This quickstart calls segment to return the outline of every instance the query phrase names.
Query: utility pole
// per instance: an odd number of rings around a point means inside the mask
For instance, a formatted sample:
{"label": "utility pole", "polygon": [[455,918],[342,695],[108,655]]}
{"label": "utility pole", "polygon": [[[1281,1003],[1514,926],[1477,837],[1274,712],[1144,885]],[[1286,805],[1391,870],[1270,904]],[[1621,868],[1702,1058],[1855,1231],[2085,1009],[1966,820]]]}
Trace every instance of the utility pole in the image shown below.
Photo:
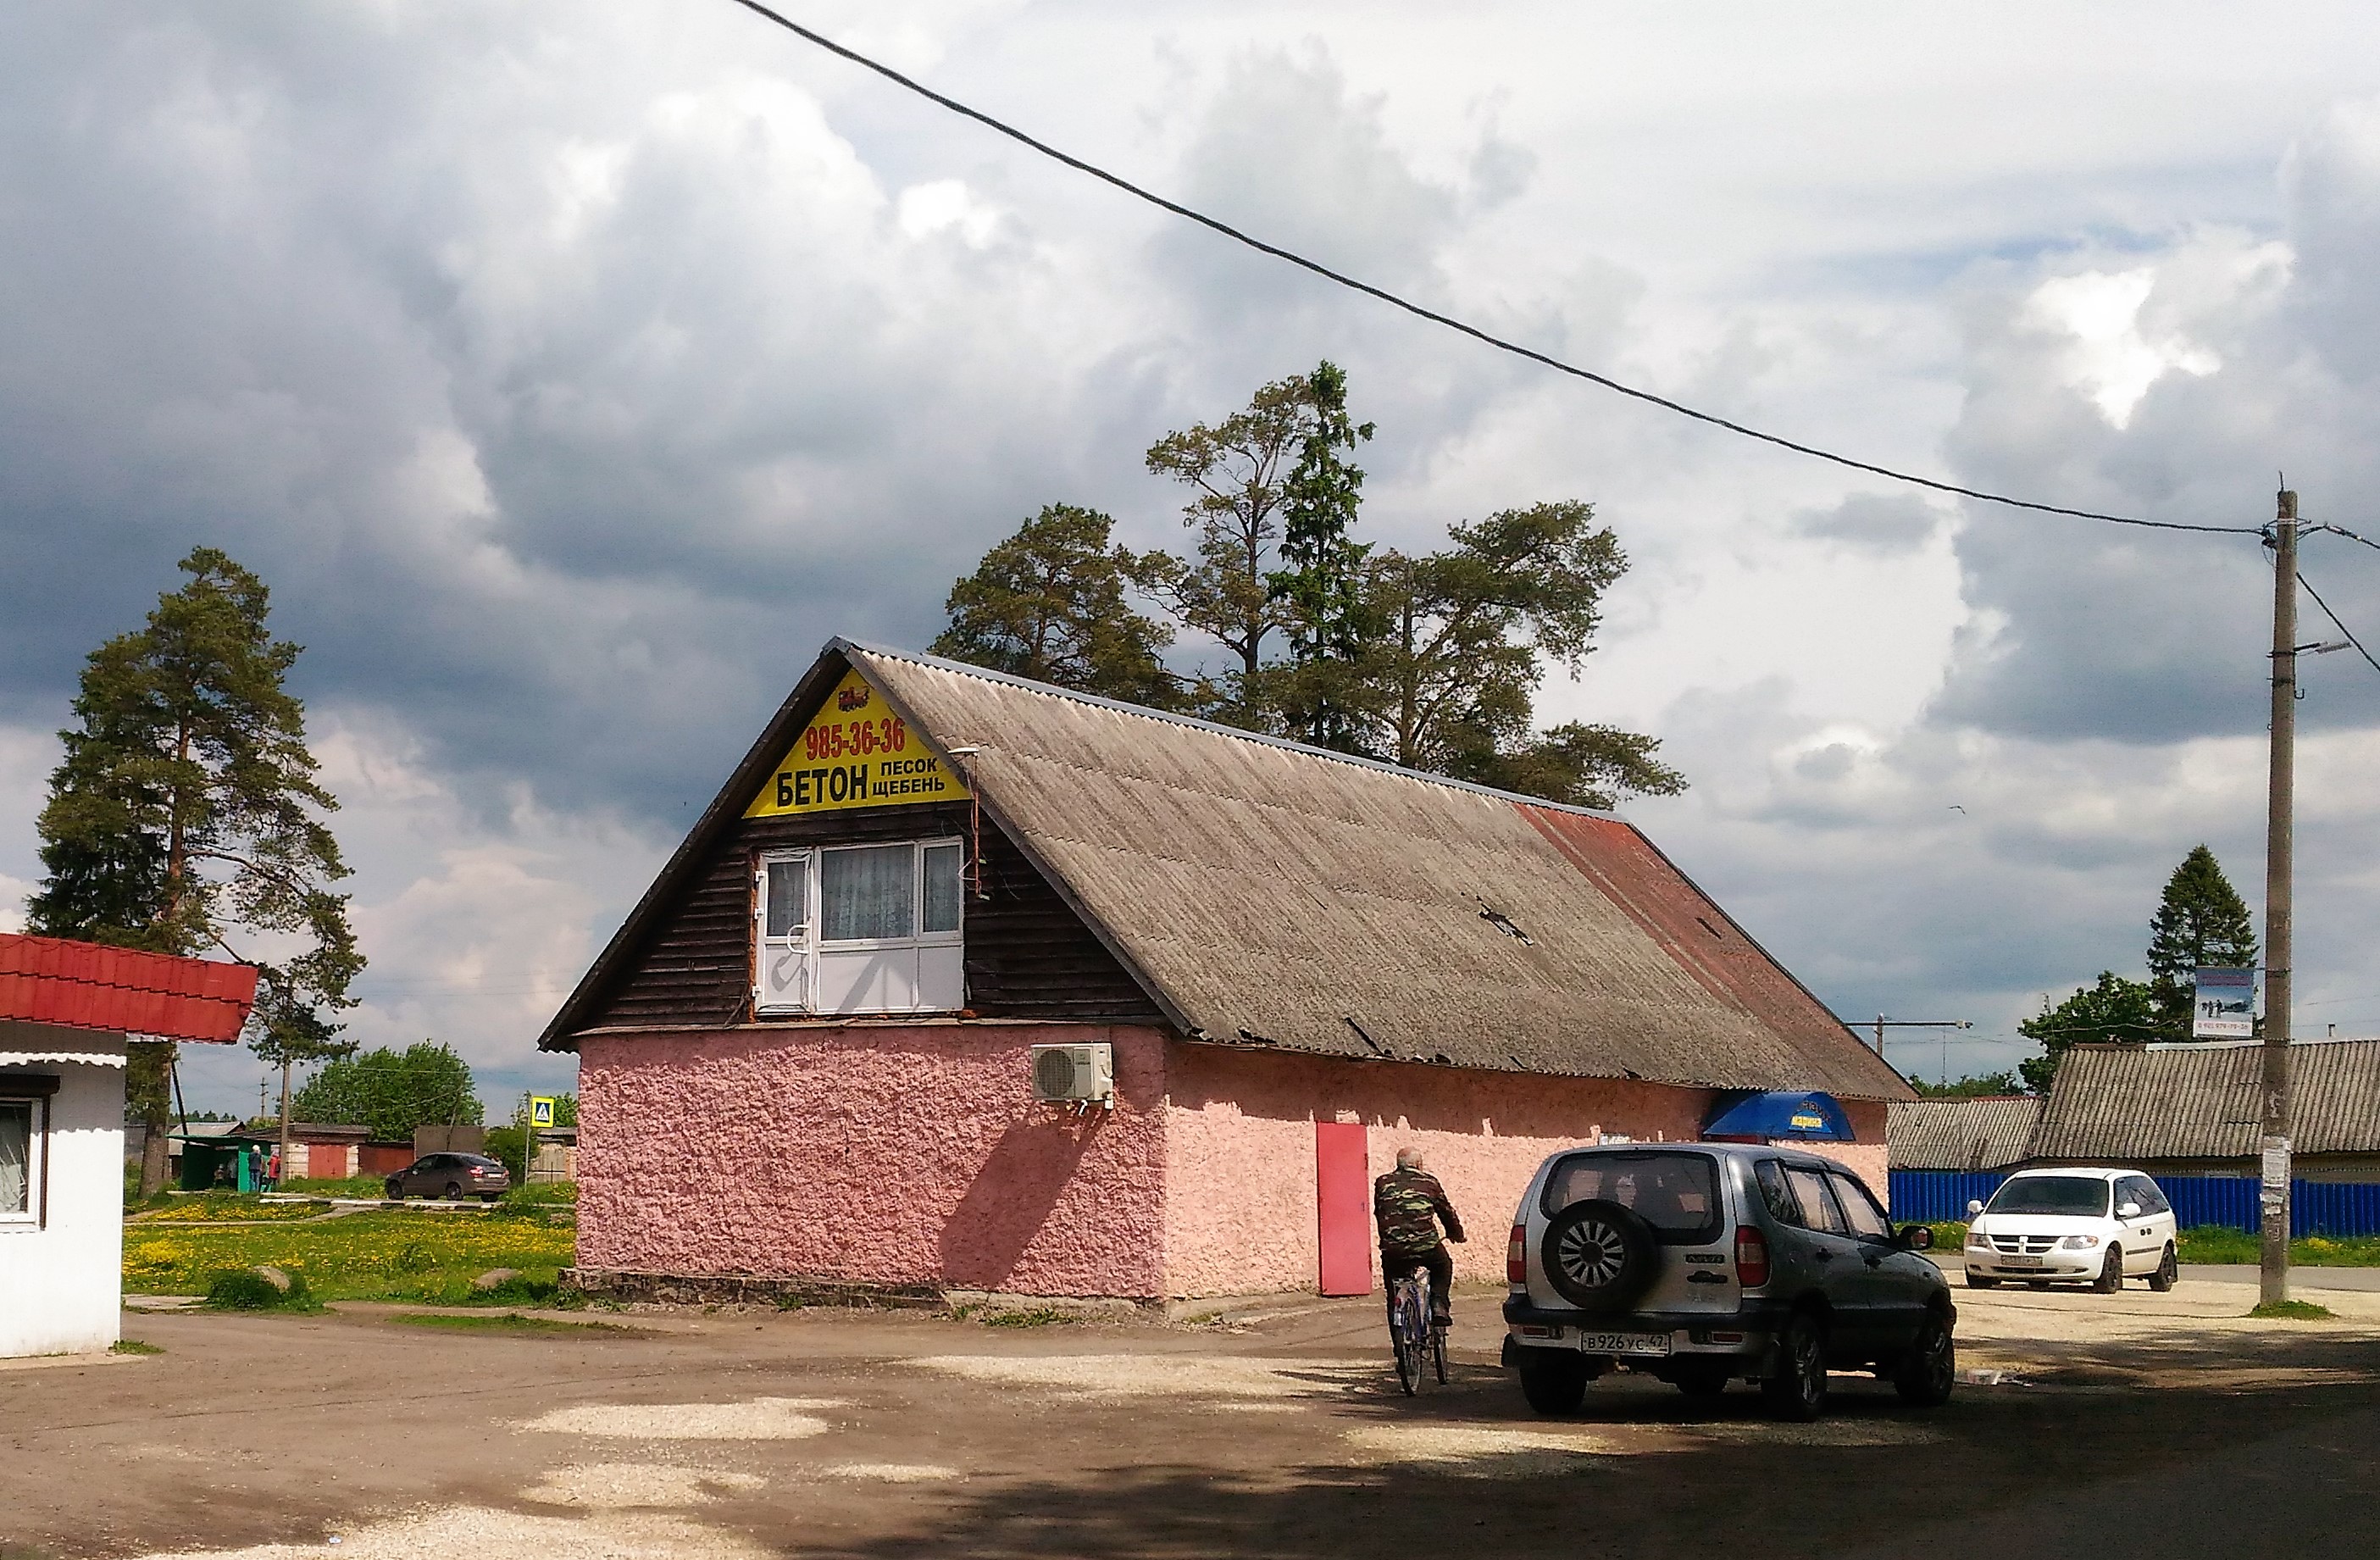
{"label": "utility pole", "polygon": [[2278,493],[2272,537],[2275,563],[2265,945],[2265,998],[2262,1055],[2260,1303],[2275,1304],[2288,1299],[2290,1176],[2289,1052],[2292,940],[2294,737],[2297,682],[2298,496],[2286,488]]}
{"label": "utility pole", "polygon": [[1945,1086],[1949,1083],[1947,1051],[1949,1030],[1967,1030],[1973,1026],[1971,1020],[1893,1020],[1879,1013],[1874,1020],[1876,1054],[1880,1057],[1884,1055],[1886,1041],[1885,1030],[1889,1028],[1934,1029],[1943,1030],[1943,1070]]}

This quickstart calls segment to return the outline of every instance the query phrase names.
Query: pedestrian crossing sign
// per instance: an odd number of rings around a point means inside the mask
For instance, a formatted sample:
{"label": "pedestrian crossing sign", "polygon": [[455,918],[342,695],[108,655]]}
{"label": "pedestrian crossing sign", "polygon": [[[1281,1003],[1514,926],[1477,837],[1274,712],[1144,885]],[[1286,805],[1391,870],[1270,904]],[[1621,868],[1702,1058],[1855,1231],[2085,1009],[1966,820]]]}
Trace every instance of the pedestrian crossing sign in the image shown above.
{"label": "pedestrian crossing sign", "polygon": [[556,1100],[552,1097],[532,1096],[529,1101],[529,1124],[532,1128],[552,1128],[554,1125]]}

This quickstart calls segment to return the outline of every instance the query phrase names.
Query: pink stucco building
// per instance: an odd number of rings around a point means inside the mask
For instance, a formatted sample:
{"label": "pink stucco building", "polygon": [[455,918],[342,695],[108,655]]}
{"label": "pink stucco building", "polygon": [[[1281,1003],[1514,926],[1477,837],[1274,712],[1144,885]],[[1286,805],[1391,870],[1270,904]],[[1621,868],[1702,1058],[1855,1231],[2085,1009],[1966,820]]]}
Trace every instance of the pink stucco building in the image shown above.
{"label": "pink stucco building", "polygon": [[1459,1271],[1499,1277],[1511,1209],[1546,1153],[1598,1136],[1690,1140],[1751,1091],[1828,1094],[1851,1139],[1817,1144],[1883,1186],[1885,1107],[1908,1087],[1627,823],[937,661],[835,641],[821,654],[540,1040],[581,1054],[579,1276],[594,1289],[771,1287],[933,1296],[950,1288],[1144,1299],[1308,1288],[1359,1292],[1370,1280],[1366,1186],[1401,1145],[1421,1146],[1474,1229]]}

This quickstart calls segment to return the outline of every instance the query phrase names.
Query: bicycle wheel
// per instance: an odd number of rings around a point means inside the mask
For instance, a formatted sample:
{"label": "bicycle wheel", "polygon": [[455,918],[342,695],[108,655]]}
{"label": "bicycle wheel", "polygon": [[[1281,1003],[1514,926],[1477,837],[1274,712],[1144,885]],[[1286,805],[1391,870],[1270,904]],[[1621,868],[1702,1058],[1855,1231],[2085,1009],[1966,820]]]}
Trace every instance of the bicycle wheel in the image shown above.
{"label": "bicycle wheel", "polygon": [[1391,1334],[1400,1384],[1407,1395],[1416,1395],[1421,1379],[1425,1331],[1414,1326],[1414,1286],[1408,1282],[1399,1285],[1391,1317]]}
{"label": "bicycle wheel", "polygon": [[1429,1330],[1432,1360],[1437,1383],[1442,1385],[1448,1382],[1448,1372],[1446,1345],[1446,1329],[1434,1323]]}

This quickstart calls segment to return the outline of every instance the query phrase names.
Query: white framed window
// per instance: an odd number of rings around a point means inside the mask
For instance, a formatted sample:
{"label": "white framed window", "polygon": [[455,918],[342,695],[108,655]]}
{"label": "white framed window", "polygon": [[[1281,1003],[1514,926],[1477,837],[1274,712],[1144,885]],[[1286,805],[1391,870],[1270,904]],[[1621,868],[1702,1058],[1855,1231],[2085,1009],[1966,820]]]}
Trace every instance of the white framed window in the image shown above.
{"label": "white framed window", "polygon": [[46,1166],[49,1104],[47,1092],[14,1091],[6,1079],[0,1079],[0,1229],[40,1227],[44,1208],[42,1182]]}
{"label": "white framed window", "polygon": [[951,1012],[965,1006],[963,938],[963,842],[954,838],[763,851],[755,883],[755,1012],[762,1015]]}

